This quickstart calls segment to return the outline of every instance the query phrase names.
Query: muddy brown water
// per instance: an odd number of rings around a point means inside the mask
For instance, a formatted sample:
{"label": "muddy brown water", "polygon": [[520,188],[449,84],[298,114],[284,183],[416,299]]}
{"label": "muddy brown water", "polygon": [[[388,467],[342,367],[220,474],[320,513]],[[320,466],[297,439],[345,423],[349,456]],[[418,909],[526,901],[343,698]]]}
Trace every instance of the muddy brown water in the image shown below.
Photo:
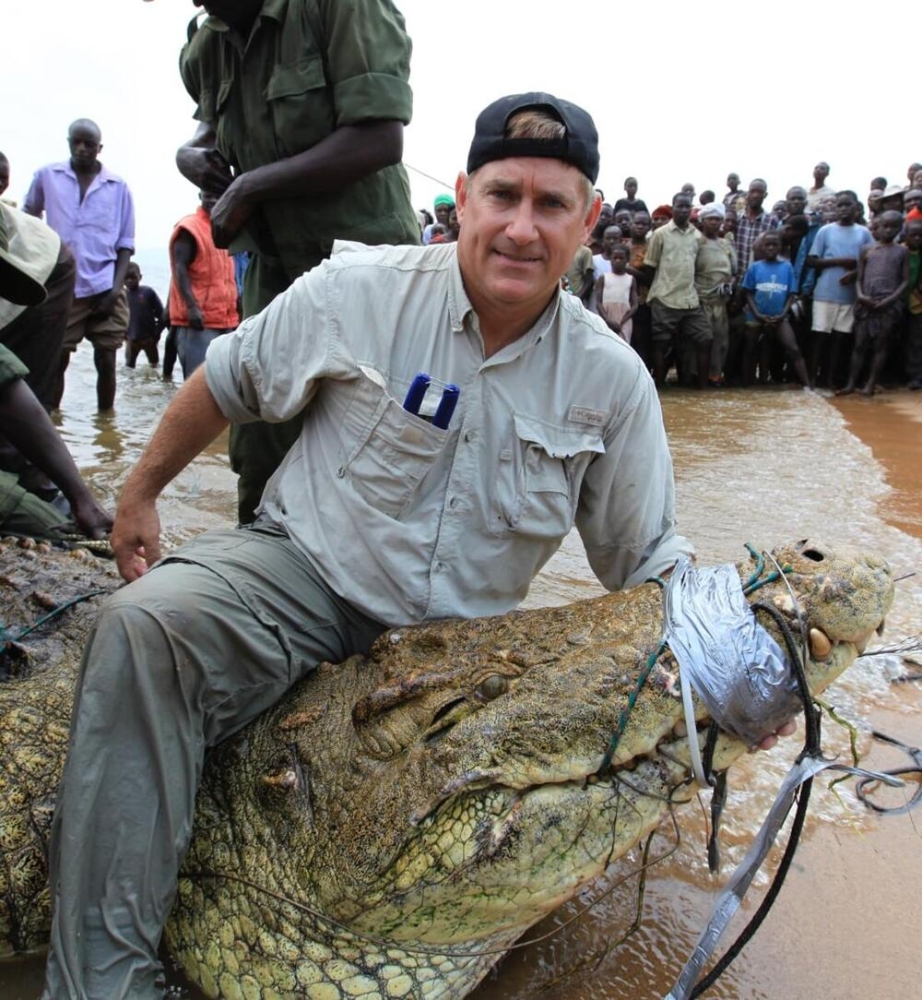
{"label": "muddy brown water", "polygon": [[[747,540],[761,546],[807,537],[866,547],[890,558],[897,574],[920,573],[900,583],[884,640],[922,632],[922,395],[897,392],[833,401],[792,389],[692,393],[666,389],[662,405],[676,465],[679,529],[695,542],[702,562],[737,560]],[[725,1000],[888,1000],[922,995],[918,956],[922,919],[922,814],[876,817],[857,800],[849,783],[831,792],[821,776],[814,789],[805,835],[785,885],[763,928],[707,996]],[[713,879],[707,872],[703,810],[688,806],[680,815],[681,840],[674,850],[671,834],[656,837],[651,855],[664,857],[648,871],[640,929],[619,944],[636,916],[638,856],[622,860],[608,879],[537,926],[472,995],[477,1000],[655,1000],[666,995],[696,940],[723,880],[744,854],[801,742],[794,737],[767,754],[753,755],[731,771],[731,796],[724,815],[722,876]],[[103,418],[94,414],[92,365],[86,350],[72,364],[61,416],[61,431],[96,491],[113,499],[174,389],[141,361],[135,372],[120,372],[117,411]],[[901,767],[906,760],[869,739],[875,727],[912,746],[922,746],[922,685],[890,683],[900,664],[892,658],[863,658],[827,695],[827,700],[858,725],[868,766]],[[221,440],[168,488],[159,509],[168,546],[232,518],[234,487]],[[572,536],[536,581],[528,606],[564,603],[599,591],[576,536]],[[0,966],[0,999],[36,1000],[41,990],[41,959],[32,958]],[[774,855],[744,904],[742,918],[750,916],[766,888],[777,859]],[[823,739],[828,751],[847,755],[847,736],[827,720]]]}

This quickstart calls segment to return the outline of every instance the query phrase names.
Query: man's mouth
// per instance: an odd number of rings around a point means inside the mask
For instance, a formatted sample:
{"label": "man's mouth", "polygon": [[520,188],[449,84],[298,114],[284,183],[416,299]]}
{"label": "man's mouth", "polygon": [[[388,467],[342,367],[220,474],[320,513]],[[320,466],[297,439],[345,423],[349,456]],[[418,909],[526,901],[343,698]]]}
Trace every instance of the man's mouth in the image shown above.
{"label": "man's mouth", "polygon": [[505,260],[515,264],[523,264],[536,263],[540,261],[540,257],[520,254],[510,254],[500,250],[494,250],[495,253]]}

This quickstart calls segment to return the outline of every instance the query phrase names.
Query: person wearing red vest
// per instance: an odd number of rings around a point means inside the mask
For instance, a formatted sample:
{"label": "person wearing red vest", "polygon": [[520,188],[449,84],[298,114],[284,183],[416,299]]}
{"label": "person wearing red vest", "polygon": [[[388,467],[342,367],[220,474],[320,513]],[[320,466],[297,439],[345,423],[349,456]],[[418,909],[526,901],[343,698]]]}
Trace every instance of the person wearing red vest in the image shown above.
{"label": "person wearing red vest", "polygon": [[177,328],[177,352],[185,380],[203,362],[208,346],[215,338],[236,328],[239,321],[235,275],[233,259],[225,250],[217,248],[213,243],[210,211],[218,197],[203,191],[200,195],[201,204],[196,212],[181,219],[174,228],[169,244],[172,279],[169,300],[170,323]]}

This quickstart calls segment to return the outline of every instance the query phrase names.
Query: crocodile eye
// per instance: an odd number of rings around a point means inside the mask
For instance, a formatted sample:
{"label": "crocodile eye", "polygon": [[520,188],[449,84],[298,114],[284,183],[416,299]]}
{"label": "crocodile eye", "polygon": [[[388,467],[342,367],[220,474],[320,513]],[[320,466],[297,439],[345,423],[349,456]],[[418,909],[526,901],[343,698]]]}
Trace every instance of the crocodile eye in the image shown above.
{"label": "crocodile eye", "polygon": [[475,695],[486,701],[491,701],[506,693],[509,688],[508,679],[502,675],[496,674],[488,677],[479,685],[475,691]]}

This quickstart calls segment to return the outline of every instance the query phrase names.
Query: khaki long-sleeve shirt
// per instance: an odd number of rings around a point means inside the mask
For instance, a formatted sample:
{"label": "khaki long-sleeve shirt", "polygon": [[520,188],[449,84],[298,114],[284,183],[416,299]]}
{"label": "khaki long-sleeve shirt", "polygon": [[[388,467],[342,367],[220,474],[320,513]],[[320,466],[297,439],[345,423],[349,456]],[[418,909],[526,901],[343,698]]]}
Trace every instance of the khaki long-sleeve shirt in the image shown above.
{"label": "khaki long-sleeve shirt", "polygon": [[[558,292],[530,331],[486,360],[477,318],[466,295],[454,244],[419,248],[343,248],[233,333],[212,343],[207,356],[205,378],[221,409],[232,421],[282,421],[306,408],[301,436],[267,486],[260,511],[282,526],[340,594],[370,616],[392,625],[450,616],[501,614],[522,601],[531,581],[575,523],[594,571],[609,590],[633,585],[666,569],[691,546],[674,532],[674,474],[655,388],[637,355],[571,296]],[[460,401],[448,428],[443,430],[403,408],[414,375],[421,372],[460,386]],[[438,400],[427,397],[420,412],[429,414]]]}

